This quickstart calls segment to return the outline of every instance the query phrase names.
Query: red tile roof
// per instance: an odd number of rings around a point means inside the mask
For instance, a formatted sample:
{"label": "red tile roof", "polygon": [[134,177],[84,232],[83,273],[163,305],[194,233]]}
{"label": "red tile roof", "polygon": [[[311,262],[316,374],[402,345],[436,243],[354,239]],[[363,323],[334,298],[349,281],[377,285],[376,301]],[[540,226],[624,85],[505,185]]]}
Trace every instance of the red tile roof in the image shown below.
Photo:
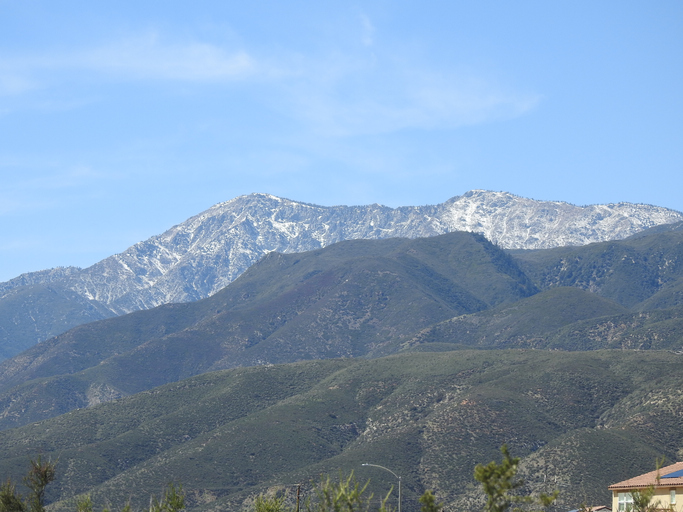
{"label": "red tile roof", "polygon": [[[683,477],[667,478],[661,478],[669,474],[683,469],[683,462],[679,462],[662,468],[658,471],[654,471],[617,483],[613,484],[608,487],[609,490],[644,488],[653,485],[656,487],[679,487],[683,486]],[[657,483],[658,474],[661,477]]]}

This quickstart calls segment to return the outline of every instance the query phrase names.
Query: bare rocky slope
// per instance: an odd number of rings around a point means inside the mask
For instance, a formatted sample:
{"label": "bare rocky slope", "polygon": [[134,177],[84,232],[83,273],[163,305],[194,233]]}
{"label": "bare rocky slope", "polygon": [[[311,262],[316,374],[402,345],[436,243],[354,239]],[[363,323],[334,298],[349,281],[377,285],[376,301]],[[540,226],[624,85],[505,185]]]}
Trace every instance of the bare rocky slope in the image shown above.
{"label": "bare rocky slope", "polygon": [[[537,201],[502,192],[475,190],[437,205],[391,208],[379,205],[325,207],[288,200],[265,194],[251,194],[218,204],[157,236],[141,242],[86,269],[72,268],[26,274],[0,285],[0,356],[5,357],[15,354],[41,340],[84,322],[176,302],[189,302],[210,296],[230,283],[250,266],[270,252],[294,253],[321,248],[343,240],[428,237],[455,231],[477,232],[504,249],[537,249],[622,239],[654,226],[683,221],[683,213],[650,205],[623,203],[604,205],[576,206],[563,202]],[[55,325],[55,314],[25,316],[21,312],[31,309],[30,299],[16,300],[16,295],[22,287],[48,285],[51,293],[60,295],[60,307],[70,309],[73,325]],[[73,293],[85,305],[72,304]],[[30,332],[31,336],[25,340],[17,333]],[[78,314],[82,307],[88,309],[88,314]]]}

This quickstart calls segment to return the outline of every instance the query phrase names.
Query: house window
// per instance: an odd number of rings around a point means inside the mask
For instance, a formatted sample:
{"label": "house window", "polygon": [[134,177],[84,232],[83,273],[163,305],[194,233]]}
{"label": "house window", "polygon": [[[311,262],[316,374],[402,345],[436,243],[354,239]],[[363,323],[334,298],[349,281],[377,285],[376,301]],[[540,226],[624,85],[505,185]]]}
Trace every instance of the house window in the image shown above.
{"label": "house window", "polygon": [[670,504],[672,505],[676,504],[676,491],[675,489],[671,489],[670,492]]}
{"label": "house window", "polygon": [[626,512],[632,509],[633,503],[633,496],[629,493],[618,493],[618,512]]}

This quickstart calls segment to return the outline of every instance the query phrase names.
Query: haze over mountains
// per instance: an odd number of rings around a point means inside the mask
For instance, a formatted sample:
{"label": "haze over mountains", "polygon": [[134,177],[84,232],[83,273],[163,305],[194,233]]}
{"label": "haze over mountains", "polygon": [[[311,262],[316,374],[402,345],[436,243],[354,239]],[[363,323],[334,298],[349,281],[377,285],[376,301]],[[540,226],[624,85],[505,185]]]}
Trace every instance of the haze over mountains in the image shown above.
{"label": "haze over mountains", "polygon": [[193,301],[215,294],[269,252],[293,253],[324,247],[343,240],[426,237],[456,231],[469,231],[482,234],[496,245],[506,249],[536,249],[622,239],[650,227],[683,220],[682,213],[658,207],[625,203],[579,207],[561,202],[536,201],[501,192],[473,191],[433,206],[390,208],[378,205],[322,207],[260,194],[239,197],[217,205],[162,234],[141,242],[86,269],[62,268],[25,274],[0,285],[0,358],[10,357],[35,344],[84,323],[168,303]]}

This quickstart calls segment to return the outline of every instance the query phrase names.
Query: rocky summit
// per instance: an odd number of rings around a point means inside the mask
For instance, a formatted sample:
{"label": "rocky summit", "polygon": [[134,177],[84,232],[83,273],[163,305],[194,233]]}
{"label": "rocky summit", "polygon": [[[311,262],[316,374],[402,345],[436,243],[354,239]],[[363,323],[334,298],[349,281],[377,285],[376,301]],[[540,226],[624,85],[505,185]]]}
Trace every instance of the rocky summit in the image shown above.
{"label": "rocky summit", "polygon": [[[556,201],[539,201],[501,192],[474,190],[437,205],[391,208],[379,205],[323,207],[262,194],[246,195],[218,204],[159,235],[138,243],[121,253],[109,257],[88,268],[30,273],[0,284],[0,317],[12,319],[11,325],[0,325],[0,337],[11,337],[15,346],[7,350],[7,356],[78,324],[173,302],[189,302],[210,296],[230,283],[254,263],[270,252],[294,253],[321,248],[343,240],[428,237],[455,231],[468,231],[481,234],[503,249],[536,249],[587,244],[600,241],[622,239],[653,226],[683,221],[683,214],[666,208],[640,204],[623,203],[604,205],[578,206]],[[60,315],[23,315],[38,300],[59,304]],[[23,333],[30,333],[30,339],[23,340]],[[0,346],[7,346],[6,340],[0,339]]]}

